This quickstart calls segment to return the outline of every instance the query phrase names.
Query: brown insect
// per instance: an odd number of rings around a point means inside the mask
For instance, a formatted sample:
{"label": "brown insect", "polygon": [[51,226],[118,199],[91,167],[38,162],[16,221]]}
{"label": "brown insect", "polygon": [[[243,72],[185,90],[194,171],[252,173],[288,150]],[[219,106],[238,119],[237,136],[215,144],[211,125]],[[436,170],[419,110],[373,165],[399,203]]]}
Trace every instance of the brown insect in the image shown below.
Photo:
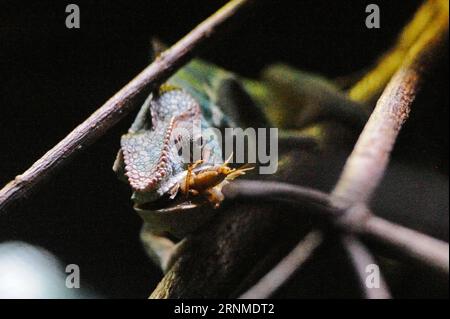
{"label": "brown insect", "polygon": [[203,195],[209,202],[213,204],[215,208],[219,207],[220,203],[224,198],[221,190],[228,180],[229,181],[233,180],[239,176],[244,175],[246,171],[253,169],[253,167],[245,167],[245,165],[240,168],[230,168],[228,164],[232,156],[220,166],[210,168],[197,173],[193,171],[197,166],[203,163],[202,159],[189,166],[186,177],[180,185],[181,192],[187,196],[192,195],[196,196]]}

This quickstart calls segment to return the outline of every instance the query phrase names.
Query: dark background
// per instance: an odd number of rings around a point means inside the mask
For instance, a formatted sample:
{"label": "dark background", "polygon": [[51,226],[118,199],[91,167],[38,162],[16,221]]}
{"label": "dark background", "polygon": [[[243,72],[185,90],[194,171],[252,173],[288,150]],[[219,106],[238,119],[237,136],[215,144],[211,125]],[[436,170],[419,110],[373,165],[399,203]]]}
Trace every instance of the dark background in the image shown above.
{"label": "dark background", "polygon": [[[155,35],[170,45],[222,5],[225,1],[152,1],[73,1],[81,8],[81,29],[65,29],[66,1],[0,2],[0,185],[4,184],[26,169],[148,64],[150,59],[150,39]],[[147,297],[161,276],[145,255],[137,238],[141,221],[131,208],[129,188],[117,180],[111,169],[119,144],[120,136],[130,125],[132,114],[71,163],[33,196],[22,201],[18,206],[0,216],[0,241],[21,240],[44,247],[53,253],[65,263],[75,263],[81,266],[83,284],[87,283],[97,292],[108,297]],[[232,32],[219,38],[202,56],[224,67],[248,76],[256,76],[264,65],[277,61],[283,61],[302,69],[333,77],[350,74],[370,65],[380,53],[392,44],[398,32],[418,6],[419,1],[315,1],[266,1],[245,15],[246,21]],[[398,157],[423,169],[448,174],[448,61],[443,66],[437,70],[422,99],[433,112],[421,111],[412,114],[413,126],[402,133]],[[381,29],[367,29],[364,24],[366,4],[376,2],[381,7]],[[421,141],[420,146],[414,146],[417,140]]]}

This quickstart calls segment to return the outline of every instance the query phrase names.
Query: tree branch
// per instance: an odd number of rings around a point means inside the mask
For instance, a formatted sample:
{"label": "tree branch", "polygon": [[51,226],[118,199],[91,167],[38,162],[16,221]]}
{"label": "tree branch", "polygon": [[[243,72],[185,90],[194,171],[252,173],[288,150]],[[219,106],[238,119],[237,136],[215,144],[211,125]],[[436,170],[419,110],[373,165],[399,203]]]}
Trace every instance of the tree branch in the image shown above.
{"label": "tree branch", "polygon": [[202,45],[206,44],[215,33],[233,18],[238,11],[254,1],[248,0],[232,0],[210,17],[200,24],[183,38],[162,54],[151,64],[112,97],[94,113],[23,173],[7,184],[0,192],[0,213],[5,211],[8,206],[17,200],[28,194],[37,186],[49,178],[65,163],[83,149],[98,139],[137,106],[137,102],[147,95],[156,87],[166,80],[190,59],[195,51]]}
{"label": "tree branch", "polygon": [[449,274],[449,244],[416,231],[391,222],[376,216],[372,216],[361,226],[361,234],[369,239],[374,239],[378,242],[389,246],[395,253],[414,261],[419,262],[440,272],[448,276]]}
{"label": "tree branch", "polygon": [[236,180],[224,187],[222,191],[227,200],[240,199],[251,199],[274,200],[278,200],[303,204],[308,205],[325,210],[328,215],[337,217],[340,212],[330,206],[331,203],[329,195],[317,190],[305,187],[285,183],[269,181],[247,180]]}
{"label": "tree branch", "polygon": [[420,37],[410,49],[401,68],[397,71],[385,89],[367,123],[346,163],[340,178],[332,193],[334,205],[341,208],[346,208],[356,203],[367,203],[370,199],[384,174],[395,142],[401,128],[410,113],[410,107],[424,79],[424,75],[428,71],[437,54],[445,42],[448,36],[448,2],[447,10],[440,19],[439,23],[435,23],[422,33]]}

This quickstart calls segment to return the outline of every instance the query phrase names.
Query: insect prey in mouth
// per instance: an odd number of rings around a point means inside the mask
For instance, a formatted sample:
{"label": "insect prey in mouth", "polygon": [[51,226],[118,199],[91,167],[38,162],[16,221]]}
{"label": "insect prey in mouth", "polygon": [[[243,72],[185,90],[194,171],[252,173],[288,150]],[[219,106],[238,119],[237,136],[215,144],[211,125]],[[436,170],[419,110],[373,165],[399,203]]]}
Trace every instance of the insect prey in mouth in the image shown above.
{"label": "insect prey in mouth", "polygon": [[212,167],[197,173],[193,171],[197,166],[203,163],[203,160],[199,160],[190,165],[187,170],[186,178],[181,182],[180,189],[182,193],[187,197],[192,196],[203,196],[212,204],[214,208],[218,208],[224,197],[221,191],[222,187],[229,181],[231,181],[240,176],[246,174],[246,171],[252,170],[255,167],[249,167],[245,164],[239,168],[232,168],[228,166],[233,154],[221,165]]}

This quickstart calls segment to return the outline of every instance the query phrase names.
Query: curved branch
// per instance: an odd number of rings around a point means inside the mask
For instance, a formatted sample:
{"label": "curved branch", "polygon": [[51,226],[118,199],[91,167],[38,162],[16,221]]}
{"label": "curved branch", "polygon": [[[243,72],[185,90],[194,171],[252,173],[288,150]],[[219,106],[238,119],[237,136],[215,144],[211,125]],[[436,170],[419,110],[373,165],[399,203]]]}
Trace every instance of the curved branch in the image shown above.
{"label": "curved branch", "polygon": [[237,180],[223,187],[223,193],[227,200],[243,198],[270,200],[279,200],[289,202],[293,202],[313,206],[319,208],[328,215],[333,216],[337,215],[339,212],[330,206],[330,197],[329,195],[318,190],[286,183],[270,181],[248,180]]}
{"label": "curved branch", "polygon": [[46,180],[52,175],[65,163],[80,151],[94,142],[103,135],[127,114],[137,106],[137,102],[150,93],[153,89],[166,80],[190,59],[194,51],[208,42],[214,33],[234,16],[239,10],[253,1],[249,0],[232,0],[210,17],[200,24],[183,38],[162,54],[151,64],[112,97],[102,106],[28,169],[0,190],[0,212],[4,211],[10,204],[28,194],[37,186]]}

